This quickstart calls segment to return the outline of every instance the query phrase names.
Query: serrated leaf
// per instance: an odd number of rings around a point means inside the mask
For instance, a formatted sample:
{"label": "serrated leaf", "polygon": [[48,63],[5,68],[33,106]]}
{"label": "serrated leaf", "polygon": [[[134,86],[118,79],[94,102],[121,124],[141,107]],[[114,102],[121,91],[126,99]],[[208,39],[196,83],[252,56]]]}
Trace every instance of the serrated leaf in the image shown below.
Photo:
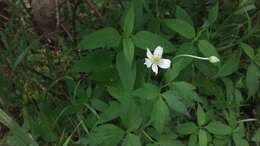
{"label": "serrated leaf", "polygon": [[177,112],[182,114],[189,115],[188,111],[185,105],[180,101],[178,95],[177,97],[176,92],[172,91],[168,91],[162,94],[162,95],[166,101],[170,108]]}
{"label": "serrated leaf", "polygon": [[106,110],[101,114],[100,115],[100,119],[98,120],[101,120],[97,123],[101,124],[115,119],[120,116],[120,104],[117,102],[111,102],[108,108],[104,109]]}
{"label": "serrated leaf", "polygon": [[205,127],[210,133],[218,135],[227,135],[231,134],[232,130],[230,127],[222,123],[217,121],[212,121],[214,122],[211,122]]}
{"label": "serrated leaf", "polygon": [[200,146],[207,146],[208,141],[207,134],[205,130],[200,129],[198,133],[199,145]]}
{"label": "serrated leaf", "polygon": [[191,25],[193,25],[193,22],[191,18],[187,12],[182,8],[180,6],[176,6],[176,11],[175,15],[177,19],[180,19],[187,22]]}
{"label": "serrated leaf", "polygon": [[112,82],[116,80],[117,79],[118,79],[117,73],[117,69],[113,66],[111,64],[111,66],[103,70],[90,74],[89,79],[94,81],[105,82]]}
{"label": "serrated leaf", "polygon": [[138,47],[142,49],[147,50],[148,47],[150,50],[154,50],[157,46],[160,46],[164,48],[164,52],[166,53],[173,52],[175,49],[174,45],[166,39],[157,34],[151,33],[153,32],[143,31],[139,31],[133,38],[134,44]]}
{"label": "serrated leaf", "polygon": [[[111,52],[100,50],[92,52],[91,52],[85,56],[80,59],[81,60],[76,61],[71,70],[77,72],[85,72],[89,73],[92,72],[99,72],[108,68],[112,65],[112,62],[114,54]],[[103,59],[100,59],[101,58]]]}
{"label": "serrated leaf", "polygon": [[135,15],[134,6],[131,5],[130,8],[129,8],[125,18],[124,25],[123,29],[126,36],[130,36],[130,35],[132,32],[134,27],[135,19]]}
{"label": "serrated leaf", "polygon": [[140,138],[136,135],[129,133],[123,141],[123,142],[122,146],[141,146],[141,143]]}
{"label": "serrated leaf", "polygon": [[124,131],[120,128],[114,125],[110,124],[106,124],[95,128],[91,134],[90,135],[88,139],[88,141],[89,145],[94,146],[101,146],[99,145],[106,146],[117,146],[117,145],[120,141],[122,138],[124,134]]}
{"label": "serrated leaf", "polygon": [[161,140],[163,141],[159,141],[159,145],[162,146],[185,146],[183,143],[177,140]]}
{"label": "serrated leaf", "polygon": [[121,38],[121,37],[117,30],[113,28],[109,27],[105,28],[103,28],[94,32],[90,34],[85,36],[79,43],[77,48],[85,50],[83,49],[85,49],[89,50],[94,49],[106,47],[113,48],[119,46]]}
{"label": "serrated leaf", "polygon": [[154,104],[153,110],[152,113],[152,119],[154,128],[160,133],[162,133],[162,131],[163,131],[166,124],[168,120],[169,115],[169,111],[167,106],[164,101],[160,98],[158,98]]}
{"label": "serrated leaf", "polygon": [[205,40],[199,40],[198,45],[199,48],[202,54],[206,57],[215,56],[219,58],[219,55],[216,49],[209,41]]}
{"label": "serrated leaf", "polygon": [[240,55],[241,55],[240,51],[237,51],[235,52],[229,56],[227,62],[226,60],[222,66],[221,66],[219,70],[215,76],[216,77],[224,77],[232,74],[232,73],[236,72],[239,66],[240,59]]}
{"label": "serrated leaf", "polygon": [[193,134],[191,135],[190,135],[188,143],[188,146],[198,146],[198,139],[197,134]]}
{"label": "serrated leaf", "polygon": [[198,125],[202,126],[203,125],[204,125],[206,121],[206,117],[205,113],[203,109],[200,105],[198,105],[197,112],[197,119]]}
{"label": "serrated leaf", "polygon": [[152,84],[146,83],[143,87],[138,89],[133,92],[133,96],[134,95],[141,98],[151,100],[149,99],[153,99],[158,96],[159,96],[160,92],[160,89],[156,86]]}
{"label": "serrated leaf", "polygon": [[252,64],[248,67],[246,77],[246,86],[248,90],[248,96],[252,96],[253,95],[257,92],[259,84],[260,72],[259,68],[254,64]]}
{"label": "serrated leaf", "polygon": [[136,78],[136,65],[130,66],[126,60],[122,52],[118,53],[116,61],[116,65],[119,75],[121,82],[123,86],[126,91],[131,91],[134,87],[135,82]]}
{"label": "serrated leaf", "polygon": [[245,43],[241,43],[240,46],[246,54],[249,58],[250,56],[250,59],[254,59],[255,53],[253,48],[247,44]]}
{"label": "serrated leaf", "polygon": [[209,23],[212,24],[217,20],[219,8],[219,4],[217,4],[219,3],[215,4],[215,6],[210,9],[208,16]]}
{"label": "serrated leaf", "polygon": [[197,132],[198,128],[195,123],[191,122],[187,122],[182,124],[177,125],[176,129],[179,134],[185,135],[189,135]]}
{"label": "serrated leaf", "polygon": [[123,102],[127,100],[127,98],[130,98],[130,95],[122,88],[124,87],[116,87],[110,86],[109,88],[108,86],[108,91],[111,96],[121,102]]}
{"label": "serrated leaf", "polygon": [[126,59],[130,65],[131,67],[134,57],[135,47],[133,42],[131,38],[123,38],[123,46],[124,54]]}
{"label": "serrated leaf", "polygon": [[184,21],[179,19],[168,19],[164,20],[165,24],[173,31],[177,32],[178,33],[182,36],[188,39],[193,39],[191,38],[195,37],[195,31],[194,27],[187,22]]}
{"label": "serrated leaf", "polygon": [[127,131],[132,131],[138,129],[140,126],[142,122],[142,114],[140,109],[139,106],[137,106],[135,102],[132,98],[128,98],[125,102],[121,103],[120,107],[121,115],[121,117],[120,115],[123,125],[129,130]]}
{"label": "serrated leaf", "polygon": [[233,136],[233,140],[235,144],[235,146],[249,146],[249,143],[244,139],[242,138],[244,137],[242,137],[238,134],[235,133]]}
{"label": "serrated leaf", "polygon": [[256,142],[260,142],[260,128],[258,128],[255,132],[254,136],[252,137],[252,141]]}
{"label": "serrated leaf", "polygon": [[194,89],[195,88],[191,85],[187,85],[190,83],[185,82],[185,84],[182,82],[174,82],[173,85],[174,86],[181,96],[186,97],[190,99],[195,101],[202,102],[201,98],[199,97],[195,91],[193,91]]}

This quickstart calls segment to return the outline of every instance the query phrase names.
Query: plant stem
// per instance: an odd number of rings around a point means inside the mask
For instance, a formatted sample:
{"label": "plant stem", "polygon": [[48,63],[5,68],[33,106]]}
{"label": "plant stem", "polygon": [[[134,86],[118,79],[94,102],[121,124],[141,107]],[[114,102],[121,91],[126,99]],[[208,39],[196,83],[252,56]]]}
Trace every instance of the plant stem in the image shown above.
{"label": "plant stem", "polygon": [[188,57],[197,59],[202,60],[209,60],[209,58],[205,57],[193,56],[195,55],[182,54],[184,55],[178,55],[175,57],[173,58],[176,59],[182,57]]}

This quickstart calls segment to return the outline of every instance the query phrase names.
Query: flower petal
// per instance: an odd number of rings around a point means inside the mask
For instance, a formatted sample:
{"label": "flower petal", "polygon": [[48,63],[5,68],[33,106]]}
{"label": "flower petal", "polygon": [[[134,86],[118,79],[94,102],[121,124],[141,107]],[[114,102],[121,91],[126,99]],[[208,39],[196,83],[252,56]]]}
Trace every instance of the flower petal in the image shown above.
{"label": "flower petal", "polygon": [[160,46],[159,46],[155,49],[154,54],[154,55],[159,56],[161,59],[163,52],[163,48]]}
{"label": "flower petal", "polygon": [[146,58],[145,59],[145,63],[144,64],[148,67],[146,68],[150,68],[152,64],[152,61],[150,59]]}
{"label": "flower petal", "polygon": [[147,53],[146,54],[149,59],[151,59],[153,55],[152,55],[151,51],[147,48]]}
{"label": "flower petal", "polygon": [[158,66],[155,64],[153,64],[152,66],[152,70],[157,76],[158,72]]}
{"label": "flower petal", "polygon": [[165,69],[170,68],[171,64],[171,60],[167,59],[161,59],[158,65],[160,66],[158,67]]}

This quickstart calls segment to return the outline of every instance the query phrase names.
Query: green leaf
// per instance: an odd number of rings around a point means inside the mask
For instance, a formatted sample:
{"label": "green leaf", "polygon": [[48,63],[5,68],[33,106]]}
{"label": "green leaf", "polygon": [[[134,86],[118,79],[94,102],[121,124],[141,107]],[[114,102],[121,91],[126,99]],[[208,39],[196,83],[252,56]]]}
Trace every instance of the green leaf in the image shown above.
{"label": "green leaf", "polygon": [[205,130],[200,129],[198,135],[199,142],[199,146],[207,146],[208,141],[207,136],[207,134]]}
{"label": "green leaf", "polygon": [[150,144],[145,145],[148,146],[161,146],[158,144],[154,144],[156,143],[152,144],[148,143]]}
{"label": "green leaf", "polygon": [[195,31],[194,27],[187,22],[184,21],[179,19],[168,19],[164,20],[165,24],[173,31],[177,32],[178,33],[182,36],[188,39],[193,39],[191,38],[195,37]]}
{"label": "green leaf", "polygon": [[244,138],[240,136],[242,135],[235,133],[233,136],[233,141],[234,139],[235,146],[249,146],[249,143],[244,139],[242,139]]}
{"label": "green leaf", "polygon": [[123,141],[123,142],[122,146],[141,146],[142,145],[139,137],[133,134],[129,133]]}
{"label": "green leaf", "polygon": [[109,47],[113,48],[119,46],[121,38],[120,34],[118,33],[116,29],[109,27],[108,27],[96,31],[84,37],[79,43],[77,48],[82,49],[88,49],[88,50],[100,48],[106,47],[111,48]]}
{"label": "green leaf", "polygon": [[214,7],[213,6],[209,12],[208,17],[208,19],[210,24],[212,24],[217,20],[219,8],[219,4],[217,3]]}
{"label": "green leaf", "polygon": [[14,120],[1,109],[0,110],[0,122],[4,125],[9,128],[11,132],[15,137],[15,139],[16,139],[22,143],[19,143],[19,145],[24,146],[38,146],[38,144],[34,140],[30,134],[26,133],[24,129],[19,126]]}
{"label": "green leaf", "polygon": [[252,137],[252,141],[256,142],[256,143],[260,142],[260,128],[258,128],[255,132],[254,136]]}
{"label": "green leaf", "polygon": [[192,91],[195,89],[193,85],[192,85],[187,82],[186,82],[180,81],[182,82],[174,82],[173,85],[179,93],[181,96],[186,97],[190,99],[195,101],[202,102],[201,98],[199,97],[195,91]]}
{"label": "green leaf", "polygon": [[254,64],[253,63],[248,67],[246,77],[246,86],[248,90],[248,96],[252,96],[253,95],[257,92],[259,84],[260,72],[259,68]]}
{"label": "green leaf", "polygon": [[216,49],[209,41],[205,40],[199,40],[198,45],[199,48],[202,54],[206,57],[215,56],[219,58],[219,55]]}
{"label": "green leaf", "polygon": [[151,100],[149,99],[154,99],[154,98],[159,96],[160,94],[160,89],[156,86],[152,84],[146,83],[143,87],[138,89],[133,92],[133,96],[134,95],[141,98]]}
{"label": "green leaf", "polygon": [[187,122],[182,124],[177,125],[176,129],[179,134],[185,135],[189,135],[197,132],[198,130],[198,128],[195,123],[191,122]]}
{"label": "green leaf", "polygon": [[255,53],[253,48],[247,44],[245,43],[241,43],[240,46],[246,54],[249,58],[250,57],[251,60],[253,60],[255,56]]}
{"label": "green leaf", "polygon": [[[178,77],[181,72],[182,71],[190,65],[193,59],[191,58],[187,58],[183,57],[181,58],[173,59],[172,62],[172,66],[170,69],[169,68],[164,76],[168,83],[172,81],[176,78]],[[183,43],[185,44],[181,45],[176,54],[176,55],[187,54],[196,55],[196,49],[192,43]]]}
{"label": "green leaf", "polygon": [[193,25],[193,22],[191,18],[187,12],[182,8],[180,6],[176,6],[176,13],[175,14],[176,18],[187,22],[191,25]]}
{"label": "green leaf", "polygon": [[165,99],[170,108],[177,112],[182,114],[189,115],[188,111],[186,107],[183,103],[183,102],[180,101],[178,97],[178,93],[177,95],[176,92],[172,91],[168,91],[164,93],[162,94],[164,95],[162,95]]}
{"label": "green leaf", "polygon": [[197,121],[199,126],[200,126],[204,125],[206,121],[206,117],[205,113],[203,109],[200,105],[198,105],[197,112]]}
{"label": "green leaf", "polygon": [[120,112],[121,110],[121,117],[120,115],[123,125],[129,130],[127,131],[132,131],[137,129],[139,128],[141,124],[143,119],[142,118],[142,114],[140,109],[139,106],[136,105],[135,100],[132,99],[134,98],[128,98],[125,102],[121,103],[121,107]]}
{"label": "green leaf", "polygon": [[117,102],[111,102],[109,107],[105,109],[105,111],[100,115],[100,119],[98,120],[101,120],[97,123],[101,124],[115,119],[119,117],[120,115],[120,104]]}
{"label": "green leaf", "polygon": [[101,146],[99,145],[106,146],[117,146],[120,141],[123,137],[124,135],[124,131],[120,128],[114,125],[110,124],[106,124],[95,128],[91,134],[90,135],[88,139],[88,144],[92,146]]}
{"label": "green leaf", "polygon": [[127,101],[128,98],[130,98],[130,96],[128,92],[123,89],[123,87],[119,86],[121,87],[117,87],[109,86],[111,87],[107,87],[109,88],[107,89],[109,93],[112,97],[116,99],[122,103],[126,101]]}
{"label": "green leaf", "polygon": [[214,76],[217,77],[224,77],[230,75],[238,70],[240,59],[241,54],[240,51],[237,51],[235,52],[229,56],[227,61],[225,62],[224,63],[220,68],[216,75]]}
{"label": "green leaf", "polygon": [[168,120],[169,115],[169,111],[167,106],[164,101],[160,98],[158,98],[156,102],[155,101],[152,113],[152,119],[154,128],[160,133],[162,133],[162,131],[163,131],[166,124]]}
{"label": "green leaf", "polygon": [[188,143],[188,146],[198,146],[198,139],[197,134],[193,134],[191,135],[190,135]]}
{"label": "green leaf", "polygon": [[123,86],[126,91],[131,91],[134,87],[135,82],[136,78],[136,65],[130,66],[129,64],[124,57],[123,53],[121,51],[119,54],[118,52],[116,63],[117,68],[121,82]]}
{"label": "green leaf", "polygon": [[147,31],[139,31],[133,38],[134,44],[138,47],[145,50],[148,48],[151,50],[153,50],[158,46],[162,46],[164,48],[164,52],[166,53],[173,52],[175,49],[171,42],[170,42],[166,39],[157,34],[152,33]]}
{"label": "green leaf", "polygon": [[128,10],[127,14],[124,21],[124,25],[123,29],[126,36],[130,36],[133,31],[135,20],[135,15],[134,6],[133,8],[132,4]]}
{"label": "green leaf", "polygon": [[232,130],[230,127],[222,123],[217,121],[212,121],[214,122],[210,122],[206,127],[206,128],[210,133],[218,135],[227,135],[231,134]]}
{"label": "green leaf", "polygon": [[233,13],[236,15],[241,15],[248,12],[248,11],[256,9],[256,5],[253,3],[249,4],[247,4],[243,6],[239,6],[241,7]]}
{"label": "green leaf", "polygon": [[[108,68],[112,65],[112,63],[114,55],[112,52],[110,52],[102,50],[98,50],[98,51],[91,52],[85,56],[83,57],[78,61],[76,61],[72,68],[72,71],[79,72],[88,72],[86,73],[95,72],[99,72]],[[100,59],[101,58],[103,59]]]}
{"label": "green leaf", "polygon": [[167,81],[167,82],[171,82],[172,81],[179,76],[180,72],[186,68],[192,61],[192,59],[190,58],[179,58],[177,61],[177,59],[172,61],[172,68],[171,68],[168,70],[167,71],[165,75],[165,77]]}
{"label": "green leaf", "polygon": [[124,54],[126,58],[126,59],[130,65],[132,64],[134,57],[135,47],[133,42],[131,38],[123,38],[123,46]]}
{"label": "green leaf", "polygon": [[[110,65],[109,67],[100,71],[96,72],[92,74],[90,74],[89,79],[90,80],[102,82],[112,82],[116,80],[117,78],[118,80],[117,70],[114,66]],[[105,56],[104,58],[106,58]]]}
{"label": "green leaf", "polygon": [[14,69],[15,71],[16,68],[22,61],[29,52],[30,50],[38,46],[39,44],[39,39],[34,39],[36,40],[33,40],[31,44],[25,48],[22,52],[17,58],[14,64],[13,70]]}
{"label": "green leaf", "polygon": [[179,141],[175,140],[161,140],[163,141],[159,141],[159,145],[162,146],[186,146],[184,144]]}
{"label": "green leaf", "polygon": [[135,16],[139,16],[137,17],[135,17],[135,27],[139,28],[142,27],[143,27],[143,26],[146,21],[146,15],[144,15],[144,1],[142,0],[132,0],[131,2],[134,7],[135,15]]}

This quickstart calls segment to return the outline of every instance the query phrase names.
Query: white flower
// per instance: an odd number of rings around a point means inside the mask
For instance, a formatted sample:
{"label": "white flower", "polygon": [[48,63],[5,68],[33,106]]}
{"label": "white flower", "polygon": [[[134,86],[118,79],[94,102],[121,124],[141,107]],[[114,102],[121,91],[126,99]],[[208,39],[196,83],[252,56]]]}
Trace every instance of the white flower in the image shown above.
{"label": "white flower", "polygon": [[212,63],[215,63],[220,62],[220,59],[215,56],[211,56],[207,59]]}
{"label": "white flower", "polygon": [[158,66],[163,69],[168,69],[171,65],[171,61],[168,59],[163,59],[162,56],[163,52],[163,48],[160,46],[158,46],[155,50],[153,54],[151,52],[147,47],[147,54],[146,52],[147,58],[145,58],[145,63],[144,63],[147,67],[148,68],[152,67],[152,70],[157,76],[158,72]]}

